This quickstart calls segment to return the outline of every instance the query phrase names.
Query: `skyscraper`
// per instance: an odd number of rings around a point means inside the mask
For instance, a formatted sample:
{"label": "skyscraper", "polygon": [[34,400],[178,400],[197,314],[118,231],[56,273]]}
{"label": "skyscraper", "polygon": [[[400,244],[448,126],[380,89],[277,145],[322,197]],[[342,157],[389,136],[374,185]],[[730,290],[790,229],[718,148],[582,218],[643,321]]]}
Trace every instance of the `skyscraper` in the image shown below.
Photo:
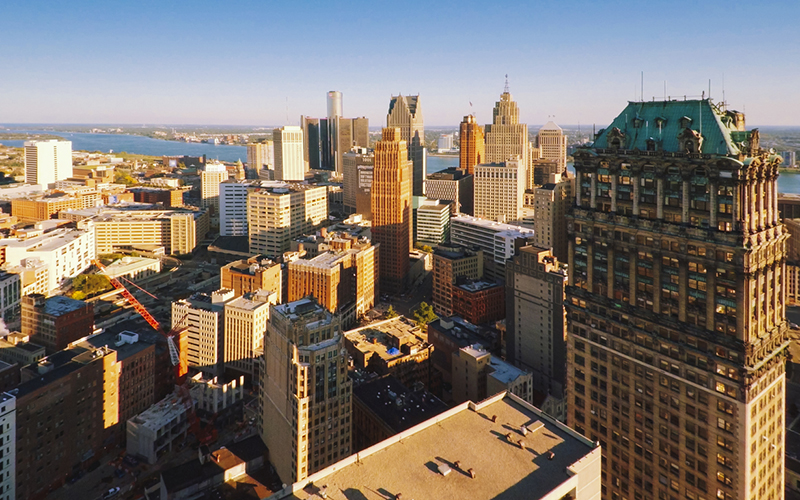
{"label": "skyscraper", "polygon": [[285,126],[273,131],[275,166],[275,179],[286,181],[301,181],[305,179],[305,164],[303,148],[303,130],[298,126]]}
{"label": "skyscraper", "polygon": [[259,423],[260,434],[271,453],[271,460],[280,478],[288,483],[299,481],[351,454],[351,383],[346,371],[347,359],[339,317],[331,313],[310,297],[301,300],[271,307],[264,347],[265,369],[262,373],[259,396],[261,412]]}
{"label": "skyscraper", "polygon": [[45,185],[54,183],[59,180],[63,180],[72,176],[72,141],[48,140],[46,141],[28,141],[24,143],[24,156],[26,183],[31,184],[41,184]]}
{"label": "skyscraper", "polygon": [[548,182],[539,187],[535,188],[533,195],[534,219],[534,245],[540,248],[552,249],[553,255],[562,262],[567,262],[567,231],[566,216],[573,199],[572,193],[574,178],[568,178],[564,175],[558,174],[551,174]]}
{"label": "skyscraper", "polygon": [[460,130],[459,137],[460,141],[459,168],[467,174],[474,175],[474,166],[485,162],[485,140],[483,127],[478,124],[474,115],[466,115],[460,125]]}
{"label": "skyscraper", "polygon": [[301,116],[301,126],[303,130],[304,152],[304,158],[310,170],[319,170],[321,167],[321,128],[320,119]]}
{"label": "skyscraper", "polygon": [[217,162],[208,162],[200,173],[201,181],[201,203],[204,208],[213,207],[213,213],[217,216],[219,215],[220,201],[220,184],[228,179],[229,176],[225,165]]}
{"label": "skyscraper", "polygon": [[526,170],[525,165],[520,157],[515,157],[501,163],[481,164],[475,166],[474,185],[474,216],[494,221],[502,222],[515,221],[522,218],[522,214],[526,180]]}
{"label": "skyscraper", "polygon": [[423,117],[421,109],[420,96],[405,96],[399,95],[391,97],[387,119],[387,127],[399,127],[401,132],[401,140],[406,142],[408,158],[411,162],[413,170],[412,177],[412,196],[424,196],[424,183],[426,176],[425,154],[424,149],[424,130]]}
{"label": "skyscraper", "polygon": [[558,173],[566,172],[567,142],[567,138],[562,129],[552,121],[548,121],[538,132],[537,137],[537,146],[540,151],[540,157],[546,160],[556,161],[558,164]]}
{"label": "skyscraper", "polygon": [[375,151],[372,187],[372,242],[380,245],[379,255],[380,285],[381,290],[387,293],[396,293],[402,290],[405,286],[410,265],[409,254],[412,246],[411,217],[411,181],[409,177],[411,173],[405,141],[401,139],[400,128],[383,128],[382,140],[377,142]]}
{"label": "skyscraper", "polygon": [[274,157],[273,140],[263,142],[247,144],[247,178],[252,179],[257,179],[260,171],[263,169],[270,168],[274,169]]}
{"label": "skyscraper", "polygon": [[496,102],[493,112],[493,123],[485,126],[485,163],[500,163],[518,155],[526,169],[528,165],[528,151],[529,145],[527,124],[519,124],[519,109],[515,101],[513,101],[506,82],[505,91],[501,94],[500,101]]}
{"label": "skyscraper", "polygon": [[597,134],[592,148],[575,151],[576,182],[575,205],[569,218],[568,357],[568,395],[571,406],[567,420],[580,432],[603,445],[606,464],[603,481],[604,498],[667,498],[679,495],[689,498],[748,499],[783,498],[785,367],[788,326],[785,318],[786,268],[785,249],[787,234],[777,211],[778,157],[760,148],[758,130],[745,131],[744,115],[704,100],[631,102],[611,124]]}
{"label": "skyscraper", "polygon": [[370,220],[371,216],[371,206],[370,193],[372,181],[372,170],[374,162],[374,153],[364,148],[355,147],[343,155],[343,203],[346,213],[360,213]]}
{"label": "skyscraper", "polygon": [[[336,171],[341,172],[340,153],[340,125],[339,121],[343,114],[342,99],[342,94],[338,91],[329,91],[327,94],[327,134],[326,149],[323,153],[323,158],[327,158],[328,168]],[[346,150],[350,150],[348,145]]]}

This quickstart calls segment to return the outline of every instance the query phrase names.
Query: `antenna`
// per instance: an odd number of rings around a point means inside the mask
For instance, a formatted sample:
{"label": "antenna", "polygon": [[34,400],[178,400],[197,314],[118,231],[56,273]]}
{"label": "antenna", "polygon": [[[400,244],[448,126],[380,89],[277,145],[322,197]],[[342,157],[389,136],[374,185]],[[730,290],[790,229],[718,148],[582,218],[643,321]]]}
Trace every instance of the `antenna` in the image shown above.
{"label": "antenna", "polygon": [[708,82],[708,98],[711,99],[711,79],[709,79]]}
{"label": "antenna", "polygon": [[640,95],[641,101],[644,101],[643,94],[643,71],[641,71],[641,90]]}
{"label": "antenna", "polygon": [[509,89],[508,74],[505,74],[505,82],[504,93],[509,93]]}

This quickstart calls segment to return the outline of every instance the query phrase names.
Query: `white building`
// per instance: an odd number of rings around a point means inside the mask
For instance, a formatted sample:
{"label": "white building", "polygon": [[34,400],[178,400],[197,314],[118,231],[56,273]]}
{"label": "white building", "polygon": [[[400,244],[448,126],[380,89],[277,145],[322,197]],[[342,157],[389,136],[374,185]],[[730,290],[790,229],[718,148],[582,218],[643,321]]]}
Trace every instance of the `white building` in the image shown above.
{"label": "white building", "polygon": [[244,236],[248,234],[247,215],[247,200],[248,190],[254,187],[253,181],[244,181],[228,180],[219,185],[220,193],[219,220],[220,236]]}
{"label": "white building", "polygon": [[526,165],[521,158],[516,157],[501,163],[481,164],[475,165],[474,182],[474,216],[494,221],[503,222],[522,219],[527,173]]}
{"label": "white building", "polygon": [[55,183],[57,181],[66,179],[72,176],[72,145],[70,141],[49,140],[45,141],[28,141],[24,143],[24,158],[26,183],[46,185]]}
{"label": "white building", "polygon": [[483,250],[486,261],[485,276],[494,279],[505,279],[505,271],[506,261],[514,256],[516,249],[521,247],[533,241],[534,231],[519,226],[491,221],[469,216],[461,215],[451,219],[450,236],[452,244],[470,248],[476,246]]}
{"label": "white building", "polygon": [[91,261],[96,258],[96,250],[95,227],[90,223],[79,224],[80,229],[59,228],[36,236],[32,236],[25,239],[15,238],[0,240],[0,249],[5,248],[6,262],[13,266],[22,264],[24,259],[38,258],[47,265],[48,271],[47,294],[58,288],[62,283],[64,279],[74,277],[86,270],[91,265]]}
{"label": "white building", "polygon": [[454,143],[454,138],[453,134],[442,134],[438,139],[437,145],[439,153],[446,152],[452,152]]}
{"label": "white building", "polygon": [[305,178],[305,164],[303,146],[303,131],[301,127],[297,126],[285,126],[273,131],[275,166],[275,179],[286,181],[303,181]]}
{"label": "white building", "polygon": [[185,402],[178,394],[174,393],[138,415],[128,420],[126,428],[127,440],[126,450],[128,454],[143,458],[149,464],[155,464],[162,450],[171,451],[173,444],[183,441],[178,436],[186,437],[190,424],[186,410]]}
{"label": "white building", "polygon": [[0,464],[2,464],[2,468],[0,468],[0,500],[15,500],[16,466],[16,398],[7,392],[0,395]]}
{"label": "white building", "polygon": [[544,159],[555,161],[558,163],[558,173],[566,172],[567,142],[567,138],[562,129],[552,121],[548,121],[538,132],[537,137],[537,146],[540,152],[540,157]]}
{"label": "white building", "polygon": [[225,334],[224,339],[224,359],[225,367],[252,376],[255,370],[254,363],[257,351],[263,351],[264,334],[266,330],[269,317],[270,305],[277,305],[280,298],[274,291],[259,290],[255,293],[239,297],[225,303],[224,308]]}
{"label": "white building", "polygon": [[214,213],[219,213],[220,197],[220,184],[228,179],[229,176],[225,165],[218,163],[208,163],[200,174],[201,180],[201,201],[203,208],[214,207]]}
{"label": "white building", "polygon": [[450,203],[441,203],[437,200],[425,199],[417,209],[416,214],[416,232],[417,242],[425,245],[434,246],[441,244],[448,240],[450,229]]}
{"label": "white building", "polygon": [[161,272],[161,259],[152,258],[126,256],[113,262],[98,273],[108,276],[110,278],[118,278],[122,277],[134,281],[138,281],[157,274]]}
{"label": "white building", "polygon": [[224,344],[224,303],[234,298],[234,290],[221,289],[209,295],[199,293],[172,303],[172,326],[183,320],[183,326],[188,327],[188,364],[211,377],[222,375],[222,367]]}

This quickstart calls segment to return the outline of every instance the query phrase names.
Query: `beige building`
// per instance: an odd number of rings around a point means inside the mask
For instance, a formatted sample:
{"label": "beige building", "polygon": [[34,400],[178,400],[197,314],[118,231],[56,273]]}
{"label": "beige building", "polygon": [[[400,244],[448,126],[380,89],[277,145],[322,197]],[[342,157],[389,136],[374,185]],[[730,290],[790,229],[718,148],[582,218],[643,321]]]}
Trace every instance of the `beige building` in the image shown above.
{"label": "beige building", "polygon": [[11,273],[19,274],[21,281],[21,296],[30,295],[36,293],[46,295],[50,293],[49,280],[49,269],[47,264],[40,258],[27,258],[21,260],[17,266],[6,265],[2,268]]}
{"label": "beige building", "polygon": [[539,149],[541,158],[557,162],[558,166],[558,173],[566,172],[567,144],[567,138],[562,129],[552,121],[548,121],[538,132],[537,137],[537,148]]}
{"label": "beige building", "polygon": [[313,231],[327,221],[328,211],[327,188],[323,186],[317,186],[298,184],[288,184],[281,187],[259,188],[249,191],[247,212],[249,245],[252,254],[263,254],[271,258],[275,258],[290,250],[292,240],[302,235]]}
{"label": "beige building", "polygon": [[182,325],[188,329],[188,365],[212,377],[220,376],[224,367],[224,310],[225,303],[235,298],[232,290],[221,289],[209,295],[201,293],[195,294],[188,298],[172,302],[172,325]]}
{"label": "beige building", "polygon": [[258,178],[258,173],[263,169],[274,169],[274,148],[272,139],[261,143],[252,143],[247,145],[247,162],[248,178]]}
{"label": "beige building", "polygon": [[387,119],[387,128],[400,128],[400,135],[397,139],[405,142],[407,156],[412,170],[411,175],[411,192],[413,196],[424,196],[424,181],[426,177],[426,162],[424,136],[424,127],[420,96],[405,96],[399,95],[391,97]]}
{"label": "beige building", "polygon": [[474,182],[474,205],[475,217],[500,222],[516,221],[522,219],[523,211],[526,177],[526,167],[523,159],[516,157],[500,163],[494,163],[480,164],[475,167]]}
{"label": "beige building", "polygon": [[424,245],[435,246],[449,240],[449,230],[450,224],[451,204],[437,200],[425,199],[417,209],[416,220],[416,241]]}
{"label": "beige building", "polygon": [[35,222],[54,218],[61,210],[92,208],[102,204],[102,197],[94,190],[77,189],[64,192],[59,191],[31,194],[27,196],[11,199],[11,214],[17,217],[20,222]]}
{"label": "beige building", "polygon": [[[478,403],[466,402],[343,460],[324,470],[277,492],[268,499],[315,500],[319,498],[336,498],[339,492],[346,492],[349,498],[384,498],[458,500],[509,500],[526,499],[549,500],[601,500],[601,447],[513,394],[504,392]],[[378,491],[391,493],[378,497]]]}
{"label": "beige building", "polygon": [[[288,263],[288,301],[296,301],[308,296],[314,296],[320,304],[332,312],[344,313],[345,308],[353,307],[355,317],[360,317],[373,308],[379,295],[378,281],[379,277],[378,248],[368,241],[353,239],[346,249],[324,252],[308,260],[301,259]],[[344,326],[349,326],[349,322],[343,319]]]}
{"label": "beige building", "polygon": [[12,364],[16,363],[23,366],[38,362],[38,361],[46,356],[45,347],[31,342],[30,335],[26,335],[19,332],[13,332],[0,339],[0,361]]}
{"label": "beige building", "polygon": [[466,401],[481,401],[496,394],[508,391],[529,403],[533,402],[533,383],[531,374],[513,366],[496,357],[478,343],[456,350],[452,355],[451,373],[452,387],[452,396],[455,404],[460,404]]}
{"label": "beige building", "polygon": [[209,229],[209,217],[207,212],[176,208],[170,209],[152,209],[133,205],[81,210],[72,210],[61,212],[61,218],[76,221],[90,220],[94,226],[97,250],[98,254],[111,253],[124,246],[145,247],[164,247],[167,254],[182,254],[191,253],[200,241],[204,239]]}
{"label": "beige building", "polygon": [[224,304],[224,365],[226,370],[232,370],[252,377],[255,373],[255,359],[258,353],[263,352],[263,343],[269,317],[270,305],[278,305],[280,296],[272,291],[259,290],[254,293],[238,297],[229,301]]}
{"label": "beige building", "polygon": [[[784,498],[786,383],[785,369],[789,330],[786,315],[786,231],[779,219],[777,185],[780,157],[760,147],[759,130],[746,130],[744,114],[718,106],[709,99],[632,102],[599,134],[591,147],[574,152],[576,176],[575,207],[569,217],[569,284],[566,303],[569,324],[567,380],[570,424],[590,438],[609,443],[603,450],[606,467],[603,483],[608,498],[649,496],[754,500]],[[642,133],[648,125],[657,135]]]}
{"label": "beige building", "polygon": [[372,230],[373,242],[380,245],[380,289],[387,293],[397,293],[405,288],[410,267],[409,253],[412,247],[411,180],[409,176],[412,171],[407,158],[406,141],[401,138],[401,128],[383,128],[382,139],[376,143],[372,188]]}
{"label": "beige building", "polygon": [[302,181],[305,179],[306,165],[304,158],[303,143],[303,130],[298,126],[285,126],[273,131],[274,156],[275,166],[275,180],[288,181]]}
{"label": "beige building", "polygon": [[482,250],[449,245],[439,245],[434,249],[433,258],[433,288],[432,299],[434,311],[441,316],[453,316],[452,297],[452,289],[457,277],[461,276],[472,279],[479,279],[483,278],[484,262],[484,254]]}
{"label": "beige building", "polygon": [[519,124],[519,109],[508,90],[508,85],[501,95],[500,101],[496,102],[493,112],[493,123],[485,126],[485,158],[482,163],[502,163],[518,156],[523,169],[527,172],[528,164],[529,143],[527,124]]}
{"label": "beige building", "polygon": [[225,166],[219,162],[211,163],[206,164],[200,173],[201,183],[201,203],[203,208],[209,208],[213,207],[212,212],[217,216],[219,215],[220,203],[220,184],[228,180],[229,175]]}
{"label": "beige building", "polygon": [[559,174],[551,175],[551,181],[535,189],[533,195],[534,221],[534,245],[539,248],[552,249],[555,256],[564,263],[567,258],[567,233],[566,216],[573,200],[572,191],[575,178],[568,178]]}
{"label": "beige building", "polygon": [[348,379],[342,332],[338,317],[311,299],[297,301],[271,307],[264,349],[265,369],[262,373],[259,398],[259,429],[261,437],[270,451],[270,461],[281,479],[286,482],[302,481],[308,476],[326,468],[351,454],[351,394],[352,382]]}
{"label": "beige building", "polygon": [[249,258],[235,261],[220,267],[220,289],[233,290],[236,297],[249,293],[253,293],[259,290],[273,291],[277,294],[278,302],[282,302],[283,293],[281,264],[260,256],[254,256]]}

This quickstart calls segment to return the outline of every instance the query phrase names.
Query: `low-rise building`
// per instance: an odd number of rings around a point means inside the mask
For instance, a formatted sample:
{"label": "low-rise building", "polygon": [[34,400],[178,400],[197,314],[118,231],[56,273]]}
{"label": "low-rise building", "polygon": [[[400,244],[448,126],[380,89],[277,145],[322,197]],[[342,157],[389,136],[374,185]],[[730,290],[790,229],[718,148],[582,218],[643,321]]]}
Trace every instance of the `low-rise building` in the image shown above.
{"label": "low-rise building", "polygon": [[224,410],[232,406],[237,402],[243,400],[244,394],[244,376],[240,376],[238,379],[234,378],[229,383],[221,382],[216,376],[212,379],[204,379],[202,373],[198,373],[189,380],[190,387],[189,392],[197,410],[201,410],[215,415]]}
{"label": "low-rise building", "polygon": [[22,320],[21,333],[29,337],[32,341],[45,347],[48,354],[67,348],[69,344],[89,335],[94,331],[94,304],[62,296],[56,296],[47,298],[39,293],[23,297],[22,302]]}
{"label": "low-rise building", "polygon": [[166,207],[179,207],[183,206],[183,195],[184,191],[180,189],[167,189],[144,187],[136,187],[127,189],[133,194],[133,201],[140,203],[153,204],[160,204]]}
{"label": "low-rise building", "polygon": [[381,375],[391,374],[408,387],[419,381],[429,390],[433,392],[438,388],[438,379],[432,376],[430,359],[433,348],[427,341],[427,332],[420,328],[414,321],[402,316],[400,316],[363,327],[345,332],[345,347],[352,358],[356,368],[365,369]]}
{"label": "low-rise building", "polygon": [[520,248],[533,242],[534,231],[523,227],[462,215],[451,219],[451,244],[472,248],[477,247],[484,251],[484,273],[487,278],[497,281],[504,281],[506,262],[513,257]]}
{"label": "low-rise building", "polygon": [[157,274],[161,272],[161,260],[153,258],[126,256],[111,263],[98,273],[108,276],[110,278],[118,278],[122,277],[132,281],[140,281],[146,278]]}
{"label": "low-rise building", "polygon": [[24,366],[34,363],[45,357],[45,347],[31,342],[30,341],[30,335],[26,335],[19,332],[13,332],[0,339],[0,360],[9,363]]}
{"label": "low-rise building", "polygon": [[39,258],[27,258],[21,260],[19,265],[7,265],[3,268],[10,273],[16,274],[20,276],[20,296],[30,295],[36,293],[48,295],[50,291],[49,284],[49,266]]}
{"label": "low-rise building", "polygon": [[453,355],[462,348],[477,344],[484,346],[493,353],[501,353],[501,340],[499,332],[493,329],[472,324],[459,317],[442,317],[432,322],[427,325],[428,338],[434,349],[432,360],[434,368],[441,373],[442,380],[448,384],[452,383],[452,361]]}
{"label": "low-rise building", "polygon": [[479,325],[498,321],[506,317],[505,290],[504,286],[496,283],[459,277],[452,289],[452,306],[453,315],[459,316],[471,323]]}
{"label": "low-rise building", "polygon": [[476,279],[482,278],[484,273],[484,252],[477,248],[472,249],[463,247],[448,245],[439,245],[433,251],[433,288],[432,299],[434,311],[439,315],[448,316],[453,315],[452,290],[457,278],[462,276],[467,278]]}
{"label": "low-rise building", "polygon": [[448,406],[438,398],[428,392],[419,384],[414,388],[408,388],[393,376],[387,375],[358,384],[354,383],[353,392],[353,450],[358,452],[419,424],[447,410]]}
{"label": "low-rise building", "polygon": [[149,464],[157,463],[158,458],[186,439],[190,423],[187,408],[191,408],[191,400],[187,401],[175,392],[173,394],[153,405],[143,412],[128,420],[126,430],[127,440],[126,449],[127,453],[141,458]]}
{"label": "low-rise building", "polygon": [[519,369],[494,356],[480,344],[474,344],[462,348],[452,354],[452,400],[457,404],[472,400],[481,401],[495,394],[507,391],[514,394],[529,403],[533,403],[533,386],[531,373]]}
{"label": "low-rise building", "polygon": [[248,258],[231,262],[221,267],[220,272],[220,287],[224,289],[233,290],[236,297],[259,290],[273,291],[277,294],[279,299],[283,297],[282,272],[281,264],[263,256],[253,256]]}
{"label": "low-rise building", "polygon": [[17,217],[22,222],[36,222],[53,218],[63,210],[92,208],[99,206],[102,202],[102,198],[95,189],[79,188],[62,191],[50,191],[42,193],[35,193],[16,198],[11,201],[12,215]]}
{"label": "low-rise building", "polygon": [[466,402],[356,454],[347,457],[332,466],[284,488],[269,498],[273,500],[287,499],[306,500],[327,496],[329,492],[346,491],[352,498],[369,498],[377,491],[387,492],[395,498],[435,498],[441,500],[506,500],[519,499],[556,500],[596,500],[600,498],[602,461],[600,444],[591,441],[513,394],[502,393],[477,403]]}

